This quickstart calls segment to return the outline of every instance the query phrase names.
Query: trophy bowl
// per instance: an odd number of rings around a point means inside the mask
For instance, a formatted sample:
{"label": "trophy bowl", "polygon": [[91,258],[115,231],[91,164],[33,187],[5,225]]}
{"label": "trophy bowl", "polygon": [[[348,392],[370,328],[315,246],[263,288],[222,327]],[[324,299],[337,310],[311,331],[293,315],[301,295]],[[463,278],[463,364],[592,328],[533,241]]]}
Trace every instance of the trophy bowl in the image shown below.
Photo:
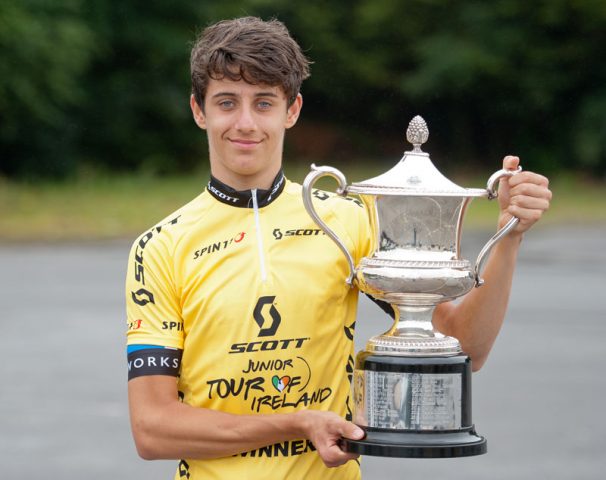
{"label": "trophy bowl", "polygon": [[[394,313],[394,323],[388,331],[368,339],[365,349],[357,354],[353,380],[353,421],[366,431],[365,438],[358,441],[342,439],[344,450],[367,455],[426,458],[479,455],[486,452],[486,439],[476,434],[471,413],[471,360],[462,350],[458,340],[436,331],[432,324],[433,311],[439,303],[454,300],[483,283],[480,274],[484,260],[497,242],[516,226],[518,219],[513,218],[493,236],[481,250],[474,264],[460,257],[460,242],[464,215],[471,200],[476,197],[497,198],[496,182],[521,170],[499,170],[490,177],[485,189],[462,188],[443,176],[421,148],[429,133],[425,121],[417,115],[409,124],[406,137],[413,146],[393,168],[381,175],[349,186],[342,172],[332,167],[313,165],[303,184],[303,202],[310,216],[339,247],[347,258],[351,273],[345,281],[365,293],[392,306]],[[317,213],[312,202],[313,184],[322,176],[330,176],[338,182],[337,195],[357,194],[366,208],[371,236],[370,253],[356,266],[346,246]]]}

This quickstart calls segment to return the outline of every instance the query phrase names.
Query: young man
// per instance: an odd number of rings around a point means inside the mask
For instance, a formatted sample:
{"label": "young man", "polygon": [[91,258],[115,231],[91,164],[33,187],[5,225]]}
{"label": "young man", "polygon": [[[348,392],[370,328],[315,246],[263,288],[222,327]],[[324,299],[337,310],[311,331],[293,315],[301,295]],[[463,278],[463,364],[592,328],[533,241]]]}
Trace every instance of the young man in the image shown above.
{"label": "young man", "polygon": [[[285,131],[296,123],[302,107],[301,83],[308,75],[308,62],[282,23],[249,18],[221,22],[206,29],[193,48],[191,60],[193,91],[190,102],[195,122],[208,136],[211,178],[205,191],[140,237],[131,250],[126,286],[128,326],[129,401],[132,429],[139,454],[145,459],[181,459],[175,478],[296,478],[359,479],[359,468],[354,456],[340,450],[339,438],[363,438],[363,431],[352,423],[349,399],[357,292],[345,285],[349,265],[335,244],[318,229],[303,207],[300,186],[286,180],[282,172],[282,149]],[[498,333],[506,308],[516,255],[522,235],[548,207],[551,195],[545,178],[526,171],[504,182],[500,190],[501,225],[513,214],[521,218],[517,229],[496,247],[485,269],[486,286],[471,293],[457,305],[443,304],[437,309],[434,322],[439,330],[458,338],[478,369],[482,365]],[[365,212],[357,204],[337,196],[318,193],[316,208],[332,229],[347,242],[354,259],[358,262],[367,252],[369,240]],[[516,168],[519,159],[506,156],[504,168]]]}

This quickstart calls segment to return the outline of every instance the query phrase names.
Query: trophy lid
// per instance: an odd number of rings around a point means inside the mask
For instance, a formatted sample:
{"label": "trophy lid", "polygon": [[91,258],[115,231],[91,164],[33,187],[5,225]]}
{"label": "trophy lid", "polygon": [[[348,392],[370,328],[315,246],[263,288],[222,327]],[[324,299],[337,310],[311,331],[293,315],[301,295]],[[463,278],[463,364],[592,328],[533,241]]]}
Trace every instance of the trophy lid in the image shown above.
{"label": "trophy lid", "polygon": [[348,193],[379,195],[430,196],[475,197],[487,196],[487,189],[474,189],[464,188],[451,181],[441,174],[433,164],[428,153],[421,151],[421,145],[427,141],[429,134],[427,125],[423,118],[417,115],[411,120],[406,133],[407,139],[413,146],[413,150],[406,151],[402,159],[391,169],[383,174],[361,182],[352,183],[347,189]]}

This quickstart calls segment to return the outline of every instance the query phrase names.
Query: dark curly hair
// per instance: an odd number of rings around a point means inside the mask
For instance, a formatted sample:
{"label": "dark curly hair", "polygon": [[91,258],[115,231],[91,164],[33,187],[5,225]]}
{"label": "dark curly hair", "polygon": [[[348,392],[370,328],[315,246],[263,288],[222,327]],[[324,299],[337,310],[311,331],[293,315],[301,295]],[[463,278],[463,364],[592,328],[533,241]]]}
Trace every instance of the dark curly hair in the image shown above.
{"label": "dark curly hair", "polygon": [[251,85],[262,84],[281,87],[285,93],[288,100],[288,105],[292,105],[298,94],[302,83],[310,74],[309,69],[310,61],[306,58],[297,42],[292,38],[284,24],[274,19],[267,21],[254,17],[245,17],[221,21],[206,28],[196,40],[192,48],[190,62],[191,68],[192,92],[197,103],[203,109],[209,79],[221,80],[225,78],[235,81],[243,80]]}

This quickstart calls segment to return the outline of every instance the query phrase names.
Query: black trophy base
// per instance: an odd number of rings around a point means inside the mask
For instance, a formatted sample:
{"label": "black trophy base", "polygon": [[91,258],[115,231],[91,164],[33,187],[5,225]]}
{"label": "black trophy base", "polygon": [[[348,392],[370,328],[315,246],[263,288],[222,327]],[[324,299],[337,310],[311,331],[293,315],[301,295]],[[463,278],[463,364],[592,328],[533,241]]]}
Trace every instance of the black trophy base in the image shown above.
{"label": "black trophy base", "polygon": [[366,435],[364,439],[359,441],[346,439],[342,439],[342,448],[347,452],[365,455],[389,457],[424,458],[450,458],[480,455],[486,453],[487,449],[486,439],[477,435],[473,429],[453,432],[408,432],[373,429],[366,429]]}

